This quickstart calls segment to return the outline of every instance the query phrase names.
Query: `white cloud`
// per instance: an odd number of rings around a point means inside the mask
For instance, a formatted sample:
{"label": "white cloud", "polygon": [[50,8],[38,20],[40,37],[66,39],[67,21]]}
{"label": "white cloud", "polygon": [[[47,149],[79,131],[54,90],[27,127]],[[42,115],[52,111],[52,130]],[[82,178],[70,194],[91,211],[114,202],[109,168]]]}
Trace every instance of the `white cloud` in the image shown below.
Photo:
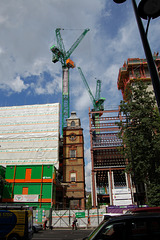
{"label": "white cloud", "polygon": [[7,21],[7,17],[5,16],[0,16],[0,24],[2,24],[6,22]]}
{"label": "white cloud", "polygon": [[0,54],[3,54],[4,52],[2,48],[0,48]]}
{"label": "white cloud", "polygon": [[28,84],[24,84],[23,80],[21,80],[20,76],[18,76],[10,83],[10,87],[13,91],[18,92],[20,92],[28,88],[29,85]]}

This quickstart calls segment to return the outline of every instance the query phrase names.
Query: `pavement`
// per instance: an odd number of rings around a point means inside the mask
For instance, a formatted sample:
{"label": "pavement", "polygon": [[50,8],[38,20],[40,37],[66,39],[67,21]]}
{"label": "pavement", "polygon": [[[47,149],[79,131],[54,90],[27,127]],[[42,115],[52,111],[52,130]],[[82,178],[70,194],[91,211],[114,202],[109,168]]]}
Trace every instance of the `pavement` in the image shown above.
{"label": "pavement", "polygon": [[75,230],[67,229],[55,229],[51,230],[47,229],[48,230],[44,230],[37,233],[34,233],[32,240],[51,240],[49,239],[58,240],[81,240],[85,237],[86,237],[91,233],[93,229],[79,229]]}

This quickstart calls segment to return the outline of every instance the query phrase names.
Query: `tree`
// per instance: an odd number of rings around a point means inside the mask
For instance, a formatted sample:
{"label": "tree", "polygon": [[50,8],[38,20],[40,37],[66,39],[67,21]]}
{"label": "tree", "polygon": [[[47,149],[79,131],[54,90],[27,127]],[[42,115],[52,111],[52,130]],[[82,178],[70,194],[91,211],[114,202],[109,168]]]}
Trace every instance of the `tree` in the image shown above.
{"label": "tree", "polygon": [[123,153],[126,159],[128,159],[128,165],[126,170],[129,171],[134,178],[136,184],[143,182],[147,187],[148,204],[158,206],[156,205],[160,205],[160,199],[159,195],[160,191],[160,117],[158,111],[156,107],[156,103],[155,98],[152,91],[148,91],[148,84],[141,81],[135,82],[127,88],[127,102],[121,100],[120,107],[120,112],[126,116],[126,121],[124,122],[122,121],[118,124],[121,129],[120,133],[123,143]]}
{"label": "tree", "polygon": [[92,198],[90,193],[88,199],[86,206],[87,206],[87,209],[91,209],[92,207]]}

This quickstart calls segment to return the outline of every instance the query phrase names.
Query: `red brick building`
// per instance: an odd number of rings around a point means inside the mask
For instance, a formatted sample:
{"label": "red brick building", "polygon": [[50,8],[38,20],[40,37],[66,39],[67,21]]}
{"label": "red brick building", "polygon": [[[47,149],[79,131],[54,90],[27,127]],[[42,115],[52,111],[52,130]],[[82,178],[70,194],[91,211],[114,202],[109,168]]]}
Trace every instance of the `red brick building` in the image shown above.
{"label": "red brick building", "polygon": [[[125,91],[127,88],[128,84],[132,84],[135,80],[139,80],[152,83],[151,82],[151,78],[150,73],[148,67],[147,61],[146,59],[134,58],[128,58],[127,62],[124,62],[123,66],[119,69],[119,71],[117,83],[118,89],[121,90],[123,97],[124,101],[126,98],[127,90],[125,93]],[[160,57],[158,53],[154,53],[153,58],[155,62],[159,76],[160,76]],[[150,86],[151,89],[153,89],[152,84]]]}
{"label": "red brick building", "polygon": [[67,121],[67,127],[63,129],[63,184],[65,189],[64,194],[64,207],[69,207],[72,209],[85,209],[85,183],[84,162],[84,149],[83,130],[81,127],[81,123],[79,118],[77,117],[75,112],[72,112],[70,117]]}

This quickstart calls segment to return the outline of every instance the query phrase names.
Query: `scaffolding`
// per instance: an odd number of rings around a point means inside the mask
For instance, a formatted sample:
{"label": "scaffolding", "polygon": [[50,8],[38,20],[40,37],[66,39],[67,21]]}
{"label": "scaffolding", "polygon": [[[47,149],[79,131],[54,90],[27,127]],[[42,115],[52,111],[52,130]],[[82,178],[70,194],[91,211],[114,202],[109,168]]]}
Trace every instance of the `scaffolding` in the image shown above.
{"label": "scaffolding", "polygon": [[119,128],[116,122],[125,121],[125,117],[121,115],[119,109],[115,110],[94,111],[89,109],[90,138],[91,154],[91,165],[92,199],[92,206],[95,207],[102,204],[107,205],[128,205],[132,204],[131,181],[130,175],[125,173],[124,169],[125,170],[127,162],[124,158],[119,149],[122,145],[122,140],[118,136]]}

